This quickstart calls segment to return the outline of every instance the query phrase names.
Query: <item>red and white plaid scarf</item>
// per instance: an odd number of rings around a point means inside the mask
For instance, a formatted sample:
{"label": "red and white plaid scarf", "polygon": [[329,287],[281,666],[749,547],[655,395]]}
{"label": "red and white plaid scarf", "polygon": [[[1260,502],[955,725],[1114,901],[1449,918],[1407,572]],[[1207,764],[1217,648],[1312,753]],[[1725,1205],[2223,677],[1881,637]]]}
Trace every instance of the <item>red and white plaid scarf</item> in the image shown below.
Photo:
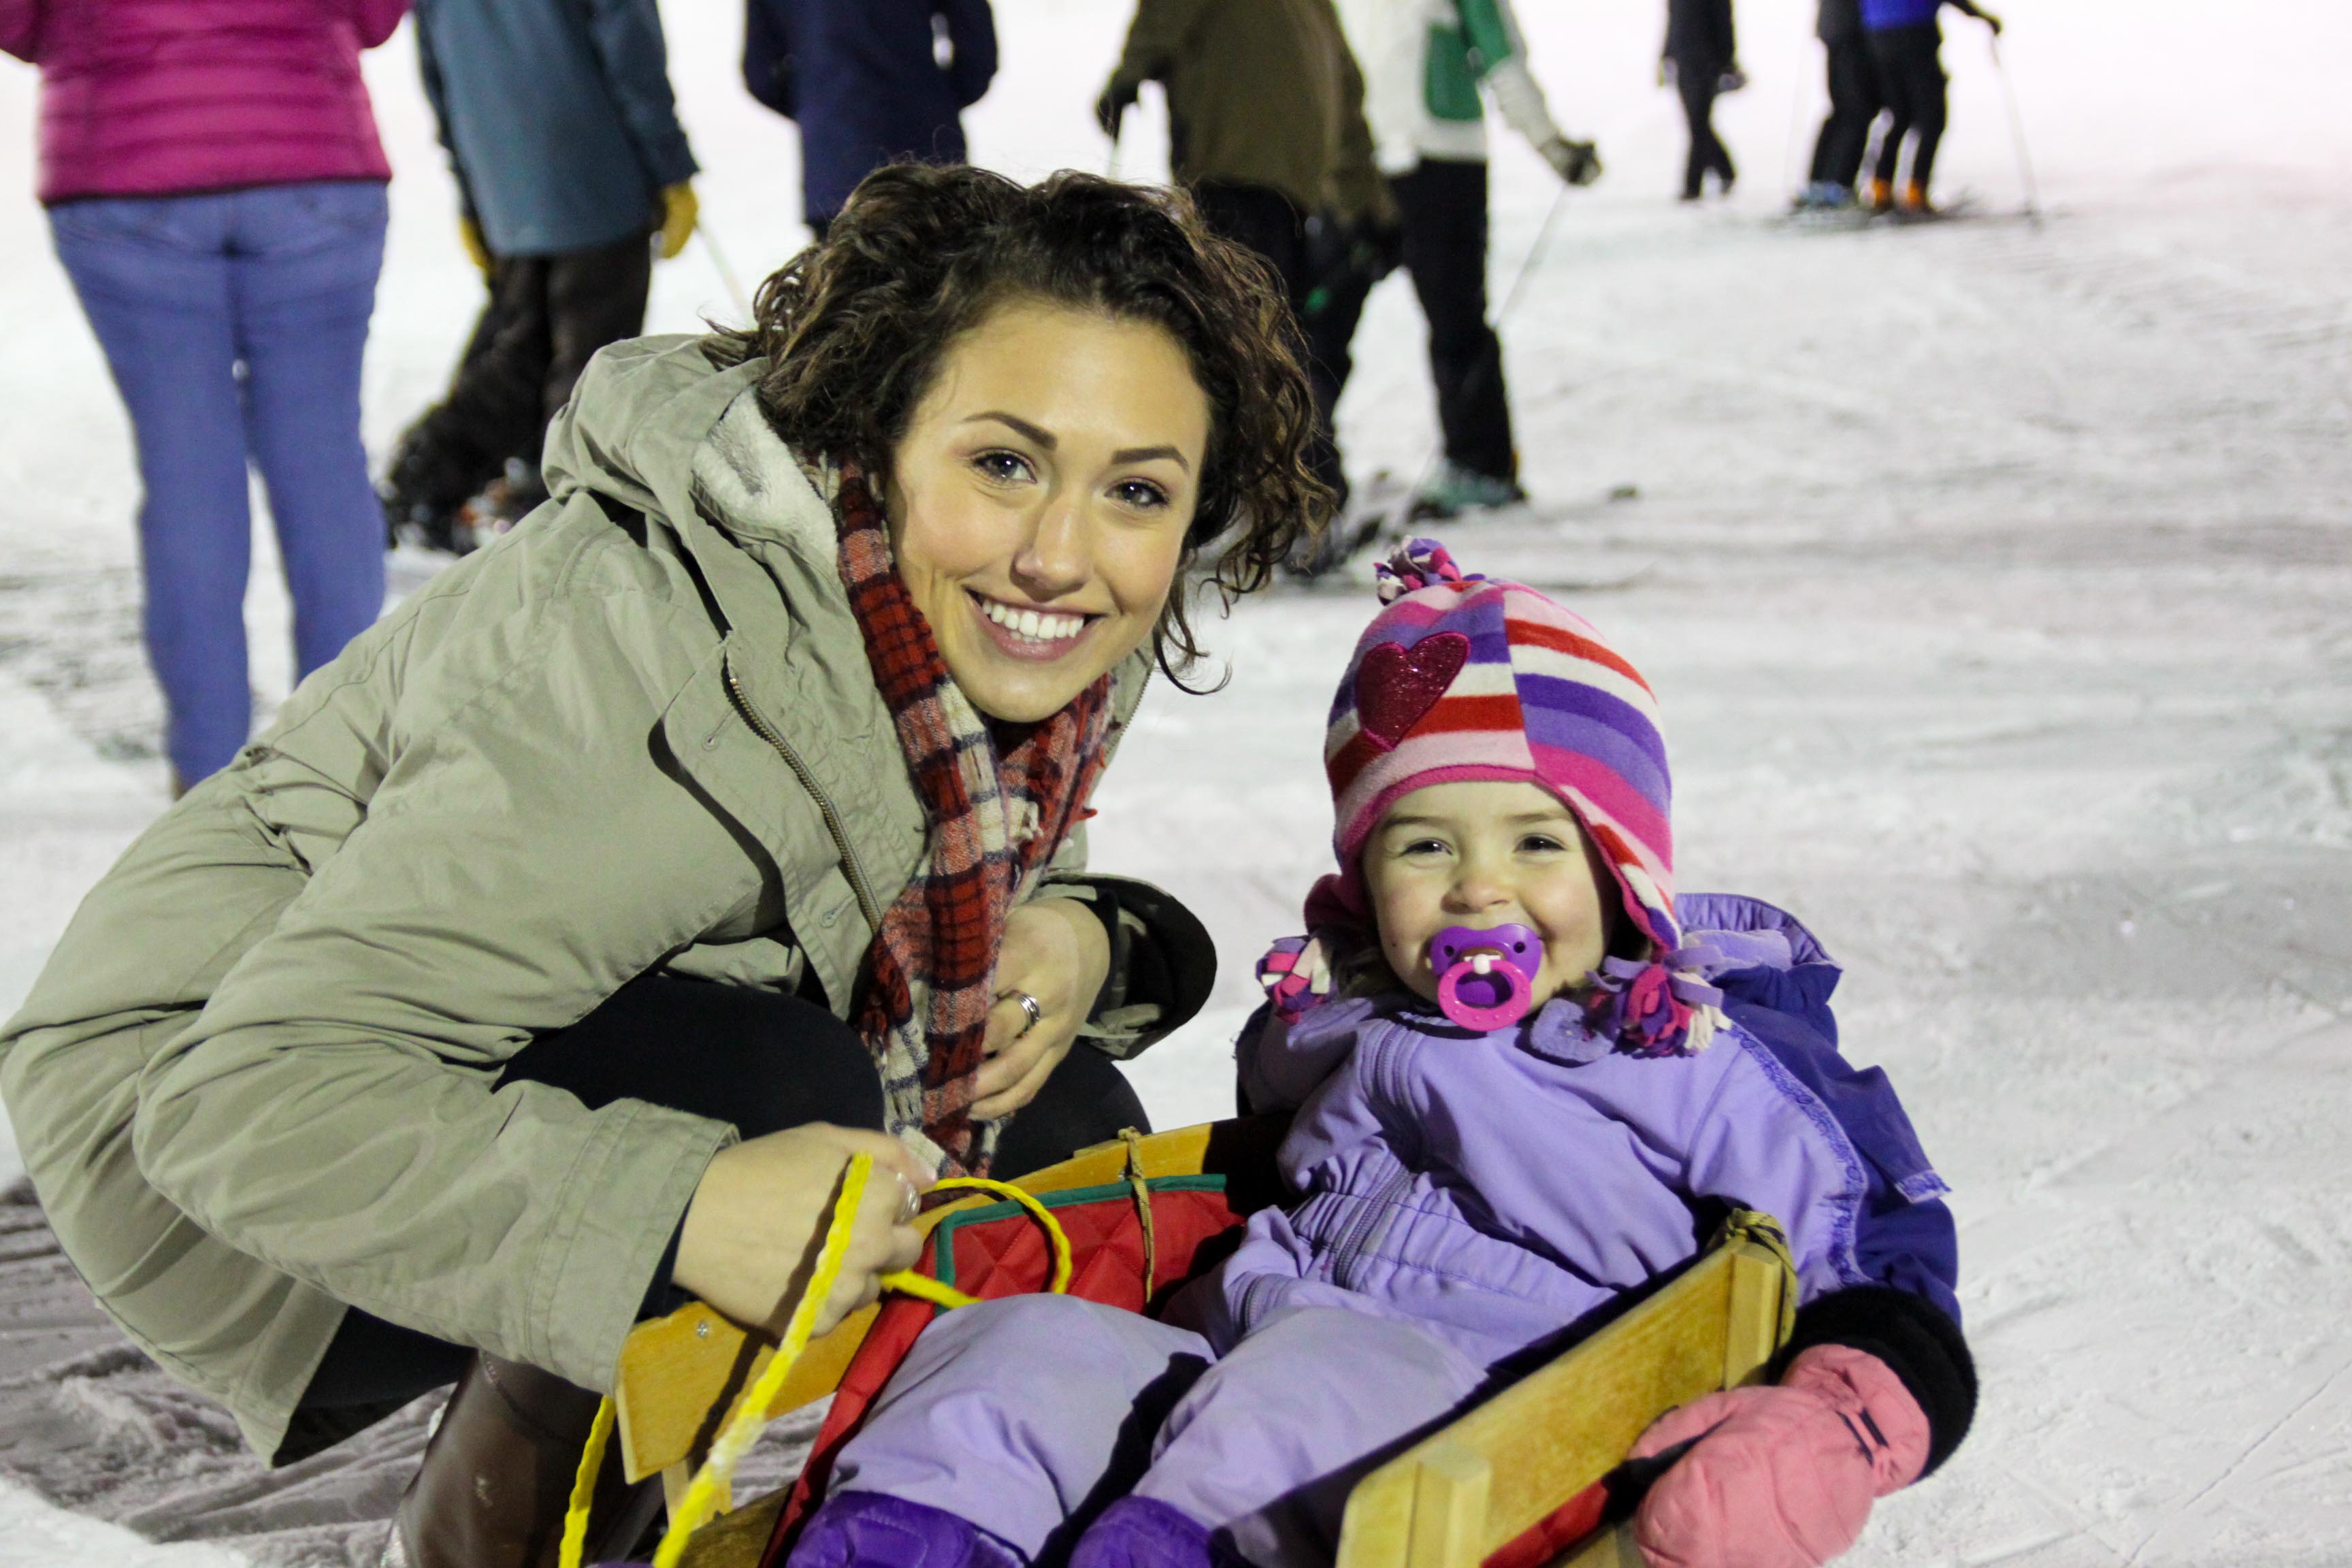
{"label": "red and white plaid scarf", "polygon": [[881,509],[860,477],[845,476],[836,505],[840,570],[877,686],[891,714],[928,822],[926,862],[886,911],[858,982],[851,1017],[882,1071],[888,1130],[932,1159],[942,1173],[983,1173],[992,1154],[998,1124],[974,1121],[970,1113],[1007,915],[1043,871],[1079,816],[1101,767],[1109,715],[1109,676],[1100,678],[1001,758],[985,721],[955,684],[927,623],[896,570]]}

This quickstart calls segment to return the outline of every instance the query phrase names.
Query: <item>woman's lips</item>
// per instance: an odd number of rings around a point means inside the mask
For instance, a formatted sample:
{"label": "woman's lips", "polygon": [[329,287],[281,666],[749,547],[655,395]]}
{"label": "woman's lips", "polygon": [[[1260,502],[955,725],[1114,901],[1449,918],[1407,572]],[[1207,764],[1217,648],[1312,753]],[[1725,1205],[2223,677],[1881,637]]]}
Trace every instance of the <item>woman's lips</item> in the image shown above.
{"label": "woman's lips", "polygon": [[995,646],[1010,658],[1045,663],[1064,657],[1079,646],[1100,616],[1042,609],[1006,603],[967,590],[980,622]]}

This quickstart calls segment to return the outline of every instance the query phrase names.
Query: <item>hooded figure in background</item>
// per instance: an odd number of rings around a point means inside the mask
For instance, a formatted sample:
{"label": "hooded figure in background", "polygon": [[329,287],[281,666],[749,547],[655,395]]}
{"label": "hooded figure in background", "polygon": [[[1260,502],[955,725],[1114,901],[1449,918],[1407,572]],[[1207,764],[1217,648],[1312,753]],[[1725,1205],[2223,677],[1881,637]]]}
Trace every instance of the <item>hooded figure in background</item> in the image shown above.
{"label": "hooded figure in background", "polygon": [[998,65],[997,45],[988,0],[748,0],[742,72],[752,97],[801,127],[804,222],[820,240],[858,182],[878,166],[903,160],[953,163],[966,161],[967,146],[959,116],[985,95]]}
{"label": "hooded figure in background", "polygon": [[538,464],[547,426],[597,349],[642,331],[656,237],[665,259],[680,254],[696,225],[695,162],[675,110],[656,0],[424,0],[415,9],[420,68],[464,202],[460,233],[491,291],[445,398],[404,434],[381,489],[392,536],[462,554],[546,499]]}

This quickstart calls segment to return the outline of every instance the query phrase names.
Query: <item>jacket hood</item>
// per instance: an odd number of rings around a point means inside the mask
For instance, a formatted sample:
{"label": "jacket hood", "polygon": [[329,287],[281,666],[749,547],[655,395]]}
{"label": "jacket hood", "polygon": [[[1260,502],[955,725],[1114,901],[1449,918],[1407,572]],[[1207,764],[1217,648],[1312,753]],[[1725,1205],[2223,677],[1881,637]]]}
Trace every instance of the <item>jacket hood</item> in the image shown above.
{"label": "jacket hood", "polygon": [[578,490],[608,498],[631,510],[671,515],[663,498],[688,492],[695,455],[729,403],[755,381],[763,361],[723,370],[710,363],[702,336],[669,335],[625,340],[599,351],[584,368],[572,396],[548,426],[541,471],[551,500],[561,502]]}

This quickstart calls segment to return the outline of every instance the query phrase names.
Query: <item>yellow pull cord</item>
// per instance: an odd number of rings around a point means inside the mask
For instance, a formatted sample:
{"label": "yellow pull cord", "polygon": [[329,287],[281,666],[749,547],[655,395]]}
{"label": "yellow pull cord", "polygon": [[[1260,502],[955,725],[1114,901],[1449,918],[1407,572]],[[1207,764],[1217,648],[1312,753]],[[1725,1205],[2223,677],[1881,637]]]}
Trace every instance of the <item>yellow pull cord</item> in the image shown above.
{"label": "yellow pull cord", "polygon": [[873,1162],[870,1156],[857,1155],[850,1161],[813,1278],[788,1321],[784,1335],[763,1371],[723,1427],[671,1520],[653,1559],[655,1568],[677,1568],[691,1534],[719,1510],[740,1458],[755,1443],[767,1423],[767,1412],[808,1343],[818,1311],[837,1283]]}
{"label": "yellow pull cord", "polygon": [[[782,1341],[718,1437],[670,1521],[654,1558],[654,1568],[676,1568],[693,1531],[728,1506],[734,1471],[767,1424],[766,1415],[809,1342],[816,1311],[836,1285],[864,1188],[871,1176],[872,1158],[860,1154],[850,1161],[812,1280],[788,1321]],[[594,1484],[614,1429],[615,1405],[609,1397],[601,1404],[576,1474],[559,1556],[560,1568],[581,1568]],[[982,1178],[959,1177],[940,1180],[932,1190],[968,1190],[990,1194],[1016,1203],[1045,1227],[1055,1261],[1048,1291],[1065,1294],[1073,1271],[1072,1249],[1066,1234],[1047,1207],[1024,1189]],[[915,1296],[950,1310],[977,1300],[927,1276],[901,1270],[879,1280],[882,1289]]]}
{"label": "yellow pull cord", "polygon": [[580,1568],[596,1481],[614,1425],[615,1404],[609,1396],[599,1405],[575,1479],[565,1519],[560,1555],[561,1568]]}

